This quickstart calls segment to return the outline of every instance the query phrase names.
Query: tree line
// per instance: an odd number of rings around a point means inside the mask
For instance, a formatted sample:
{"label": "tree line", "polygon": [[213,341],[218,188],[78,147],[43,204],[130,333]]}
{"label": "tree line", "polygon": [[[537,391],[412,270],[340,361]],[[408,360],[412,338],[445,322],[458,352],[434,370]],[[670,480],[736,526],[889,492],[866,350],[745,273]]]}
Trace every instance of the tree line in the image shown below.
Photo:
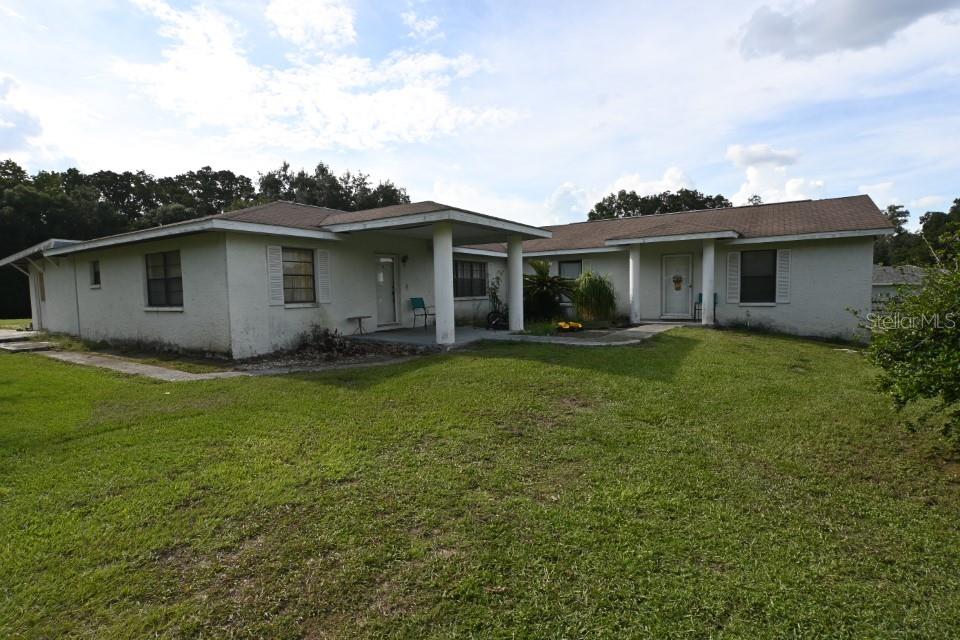
{"label": "tree line", "polygon": [[[912,265],[923,266],[933,264],[938,254],[948,249],[960,227],[960,197],[945,211],[928,211],[919,217],[920,226],[916,232],[905,228],[911,214],[903,205],[890,205],[883,212],[896,229],[893,235],[878,238],[875,244],[874,263],[885,265]],[[730,200],[720,194],[708,195],[696,190],[680,189],[675,192],[667,191],[656,194],[640,196],[634,191],[621,190],[607,195],[595,204],[588,214],[588,220],[597,220],[728,207],[732,206]],[[748,199],[749,206],[762,204],[761,197],[754,195]]]}
{"label": "tree line", "polygon": [[[311,171],[292,171],[288,163],[283,163],[278,169],[259,174],[256,182],[244,175],[227,170],[215,170],[208,166],[173,176],[156,177],[144,171],[99,171],[87,174],[73,168],[62,171],[39,171],[31,175],[13,160],[0,161],[0,256],[6,256],[50,238],[87,239],[187,220],[278,200],[284,200],[350,211],[410,202],[406,190],[389,181],[373,184],[367,174],[346,172],[336,176],[325,163],[320,163]],[[23,275],[10,268],[0,269],[0,317],[24,317],[30,314],[27,280]]]}

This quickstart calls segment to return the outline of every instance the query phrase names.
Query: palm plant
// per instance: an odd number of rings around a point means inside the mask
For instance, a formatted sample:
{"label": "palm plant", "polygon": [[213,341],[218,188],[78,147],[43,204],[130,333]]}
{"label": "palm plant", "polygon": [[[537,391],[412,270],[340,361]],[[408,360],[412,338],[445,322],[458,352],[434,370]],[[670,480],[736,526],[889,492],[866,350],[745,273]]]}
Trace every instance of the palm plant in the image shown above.
{"label": "palm plant", "polygon": [[525,274],[523,278],[524,308],[528,318],[550,320],[559,316],[561,311],[560,303],[564,296],[569,296],[573,291],[574,283],[570,279],[550,274],[550,262],[542,260],[532,260],[528,263],[533,270],[532,274]]}
{"label": "palm plant", "polygon": [[573,302],[579,318],[589,321],[608,320],[612,319],[616,309],[616,298],[614,288],[608,276],[588,271],[580,275],[576,282],[576,287],[573,293]]}

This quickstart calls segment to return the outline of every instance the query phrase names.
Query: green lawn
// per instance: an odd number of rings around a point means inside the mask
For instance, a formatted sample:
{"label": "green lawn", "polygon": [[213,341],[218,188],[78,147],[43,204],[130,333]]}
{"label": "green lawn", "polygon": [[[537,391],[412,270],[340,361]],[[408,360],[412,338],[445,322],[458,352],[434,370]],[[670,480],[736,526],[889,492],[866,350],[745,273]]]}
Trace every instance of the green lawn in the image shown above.
{"label": "green lawn", "polygon": [[0,329],[23,329],[29,326],[32,322],[30,318],[24,319],[0,319]]}
{"label": "green lawn", "polygon": [[640,347],[598,349],[502,344],[385,367],[314,374],[170,384],[122,376],[23,354],[0,356],[0,637],[338,637],[747,638],[957,637],[960,632],[960,495],[957,470],[929,432],[908,433],[871,385],[872,374],[860,356],[828,345],[774,337],[687,329],[671,331]]}

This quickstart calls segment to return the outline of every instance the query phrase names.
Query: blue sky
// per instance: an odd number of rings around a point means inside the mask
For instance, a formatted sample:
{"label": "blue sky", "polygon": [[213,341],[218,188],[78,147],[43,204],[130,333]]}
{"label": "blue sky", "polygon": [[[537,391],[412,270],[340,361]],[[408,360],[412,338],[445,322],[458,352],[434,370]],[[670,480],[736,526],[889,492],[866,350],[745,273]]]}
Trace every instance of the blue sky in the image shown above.
{"label": "blue sky", "polygon": [[0,157],[11,157],[28,168],[141,169],[164,175],[209,165],[255,175],[286,160],[298,168],[326,162],[336,170],[361,170],[406,186],[414,199],[432,199],[538,224],[581,220],[596,199],[619,187],[646,192],[691,187],[741,200],[756,192],[766,201],[869,193],[879,204],[904,203],[915,213],[945,209],[960,191],[960,0],[834,0],[726,2],[462,2],[329,0],[193,1],[152,0],[71,2],[0,0]]}

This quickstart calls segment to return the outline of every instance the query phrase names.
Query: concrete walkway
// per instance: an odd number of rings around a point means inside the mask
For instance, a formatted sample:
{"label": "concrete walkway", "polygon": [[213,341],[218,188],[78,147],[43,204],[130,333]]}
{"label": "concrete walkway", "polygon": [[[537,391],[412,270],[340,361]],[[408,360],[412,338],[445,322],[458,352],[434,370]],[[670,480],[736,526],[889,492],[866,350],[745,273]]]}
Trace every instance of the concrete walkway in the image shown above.
{"label": "concrete walkway", "polygon": [[57,360],[73,364],[103,368],[130,375],[136,375],[167,382],[195,381],[242,377],[253,377],[283,375],[295,373],[309,373],[382,366],[407,362],[419,356],[400,357],[374,361],[337,364],[303,365],[259,369],[226,371],[203,373],[194,373],[141,363],[123,358],[106,355],[78,352],[49,351],[38,354]]}
{"label": "concrete walkway", "polygon": [[108,369],[130,375],[138,375],[158,380],[171,382],[205,380],[246,376],[250,374],[244,372],[230,371],[203,373],[194,373],[182,371],[146,364],[111,356],[80,352],[49,351],[39,354],[44,356],[64,362]]}

